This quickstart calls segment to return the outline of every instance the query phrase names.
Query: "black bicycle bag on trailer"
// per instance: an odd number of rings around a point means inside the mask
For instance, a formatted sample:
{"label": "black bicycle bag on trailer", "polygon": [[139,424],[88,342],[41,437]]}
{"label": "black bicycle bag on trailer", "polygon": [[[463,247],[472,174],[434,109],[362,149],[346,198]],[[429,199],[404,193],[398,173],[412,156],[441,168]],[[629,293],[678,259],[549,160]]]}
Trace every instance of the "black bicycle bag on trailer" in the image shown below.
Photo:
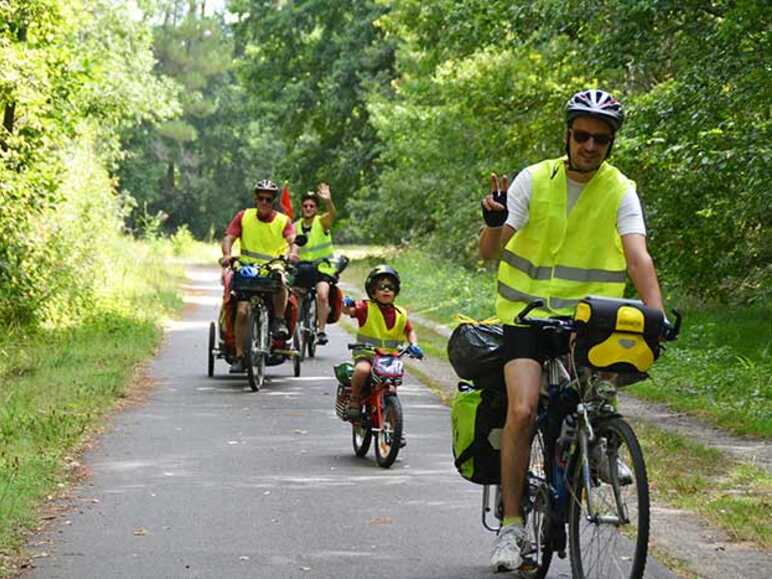
{"label": "black bicycle bag on trailer", "polygon": [[454,463],[462,478],[478,484],[500,484],[500,441],[506,416],[507,402],[506,391],[495,388],[479,389],[467,383],[460,383],[460,389],[453,400],[451,415]]}
{"label": "black bicycle bag on trailer", "polygon": [[597,370],[620,373],[645,373],[659,356],[660,348],[659,340],[664,326],[664,312],[645,306],[642,302],[635,300],[616,299],[590,296],[584,299],[577,305],[574,318],[577,326],[574,355],[577,366],[588,366]]}

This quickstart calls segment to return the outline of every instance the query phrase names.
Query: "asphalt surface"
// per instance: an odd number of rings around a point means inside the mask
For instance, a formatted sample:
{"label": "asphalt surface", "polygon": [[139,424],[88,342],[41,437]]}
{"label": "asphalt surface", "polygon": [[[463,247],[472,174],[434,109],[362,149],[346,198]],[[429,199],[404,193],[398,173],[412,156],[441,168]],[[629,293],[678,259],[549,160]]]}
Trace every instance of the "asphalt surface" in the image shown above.
{"label": "asphalt surface", "polygon": [[[208,324],[215,319],[221,290],[215,269],[192,269],[184,318],[169,324],[164,345],[149,369],[156,386],[146,403],[116,415],[110,429],[84,458],[92,475],[72,493],[71,506],[35,544],[45,544],[46,556],[34,559],[34,568],[24,577],[45,578],[333,577],[456,578],[495,577],[487,565],[494,536],[480,524],[481,487],[460,479],[452,464],[449,409],[409,374],[399,392],[404,409],[407,444],[390,470],[377,467],[372,451],[362,460],[353,455],[350,426],[335,417],[333,365],[350,357],[345,345],[352,339],[337,325],[329,327],[330,344],[317,349],[317,358],[303,362],[301,378],[293,378],[290,362],[268,368],[266,385],[259,393],[250,392],[245,376],[228,376],[225,361],[217,361],[214,378],[206,378]],[[554,560],[549,577],[570,577],[568,561]],[[647,577],[673,577],[653,560],[649,562]]]}

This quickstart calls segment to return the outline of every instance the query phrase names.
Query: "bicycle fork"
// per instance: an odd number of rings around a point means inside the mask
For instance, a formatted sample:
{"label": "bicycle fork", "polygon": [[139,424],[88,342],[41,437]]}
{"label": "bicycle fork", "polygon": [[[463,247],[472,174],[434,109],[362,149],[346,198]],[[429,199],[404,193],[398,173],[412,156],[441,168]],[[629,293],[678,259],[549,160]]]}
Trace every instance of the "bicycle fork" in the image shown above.
{"label": "bicycle fork", "polygon": [[[578,431],[578,441],[581,459],[580,466],[583,486],[585,491],[588,514],[586,518],[590,522],[597,524],[608,524],[619,526],[630,522],[626,506],[622,500],[616,465],[616,457],[608,456],[607,441],[604,439],[598,440],[589,418],[588,410],[585,404],[580,403],[577,407],[577,412],[581,420],[581,425]],[[605,455],[609,463],[609,472],[616,505],[617,515],[601,515],[596,512],[593,501],[593,488],[590,464],[590,448],[593,443],[599,445],[599,456]],[[579,500],[579,497],[573,497],[573,500]]]}

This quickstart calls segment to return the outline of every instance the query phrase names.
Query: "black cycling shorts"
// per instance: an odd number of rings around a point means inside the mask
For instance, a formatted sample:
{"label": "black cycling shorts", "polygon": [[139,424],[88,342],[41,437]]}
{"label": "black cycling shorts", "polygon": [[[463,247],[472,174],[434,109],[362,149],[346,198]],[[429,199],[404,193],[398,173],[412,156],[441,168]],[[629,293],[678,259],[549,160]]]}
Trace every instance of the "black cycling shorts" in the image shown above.
{"label": "black cycling shorts", "polygon": [[516,359],[526,358],[531,359],[543,364],[553,349],[551,342],[547,335],[542,331],[536,328],[504,325],[503,332],[506,362]]}

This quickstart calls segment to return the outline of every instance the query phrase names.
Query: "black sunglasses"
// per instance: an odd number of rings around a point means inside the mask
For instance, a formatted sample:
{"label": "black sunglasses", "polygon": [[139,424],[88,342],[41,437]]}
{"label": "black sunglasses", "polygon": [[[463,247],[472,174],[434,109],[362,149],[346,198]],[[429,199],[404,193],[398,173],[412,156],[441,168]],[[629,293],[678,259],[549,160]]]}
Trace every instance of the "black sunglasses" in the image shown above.
{"label": "black sunglasses", "polygon": [[271,196],[263,196],[258,195],[256,198],[258,202],[267,203],[272,203],[273,201],[273,197]]}
{"label": "black sunglasses", "polygon": [[377,290],[384,291],[389,291],[394,292],[396,288],[392,285],[387,283],[382,283],[377,286]]}
{"label": "black sunglasses", "polygon": [[570,129],[574,139],[578,143],[583,143],[592,138],[595,143],[602,146],[608,145],[613,139],[613,135],[606,133],[596,134],[581,130]]}

